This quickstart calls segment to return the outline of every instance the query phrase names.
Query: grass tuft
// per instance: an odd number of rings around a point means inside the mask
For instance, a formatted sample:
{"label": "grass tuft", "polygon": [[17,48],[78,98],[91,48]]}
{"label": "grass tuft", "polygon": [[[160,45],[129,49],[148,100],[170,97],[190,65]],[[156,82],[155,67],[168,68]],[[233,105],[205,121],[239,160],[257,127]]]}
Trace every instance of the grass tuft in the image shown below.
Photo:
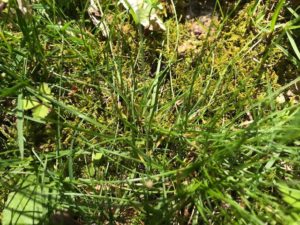
{"label": "grass tuft", "polygon": [[[33,224],[54,224],[53,218],[74,224],[296,224],[300,222],[299,212],[299,123],[300,119],[299,102],[299,7],[292,1],[218,1],[213,5],[205,1],[200,1],[199,12],[188,4],[198,4],[197,1],[161,1],[163,9],[158,15],[165,20],[166,31],[150,31],[140,25],[134,23],[133,19],[117,1],[95,1],[100,8],[98,18],[108,29],[108,33],[95,26],[88,13],[89,1],[52,1],[36,0],[22,5],[19,1],[9,1],[6,7],[0,10],[0,210],[3,225],[7,224],[10,207]],[[34,98],[37,106],[43,106],[44,112],[36,113],[33,107],[25,110],[22,103]],[[19,210],[18,199],[30,202],[23,210]],[[43,209],[35,219],[34,212],[40,204]],[[44,203],[31,204],[34,199],[45,199]],[[28,186],[37,187],[48,192],[34,191]],[[14,217],[9,222],[23,224]],[[43,85],[48,90],[40,90]]]}

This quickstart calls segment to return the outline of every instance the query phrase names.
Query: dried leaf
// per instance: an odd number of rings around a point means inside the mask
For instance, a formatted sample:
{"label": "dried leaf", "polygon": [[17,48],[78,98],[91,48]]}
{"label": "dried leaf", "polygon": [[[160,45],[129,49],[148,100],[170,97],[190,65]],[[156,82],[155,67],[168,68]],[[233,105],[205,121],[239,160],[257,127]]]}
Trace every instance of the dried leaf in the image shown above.
{"label": "dried leaf", "polygon": [[97,5],[94,0],[90,0],[90,4],[88,8],[88,13],[91,20],[94,25],[99,28],[101,32],[104,37],[108,37],[109,33],[109,29],[107,25],[104,21],[101,21],[102,13],[100,9],[99,10],[100,5],[98,2],[99,8]]}
{"label": "dried leaf", "polygon": [[157,7],[153,8],[155,7],[151,4],[151,1],[143,0],[120,0],[120,2],[131,14],[136,23],[139,24],[143,25],[146,29],[153,30],[166,30],[165,26],[163,22],[159,17],[156,12],[156,8],[159,8]]}
{"label": "dried leaf", "polygon": [[25,15],[28,11],[28,10],[26,6],[26,5],[23,0],[17,0],[18,7],[19,9],[22,13],[23,14]]}

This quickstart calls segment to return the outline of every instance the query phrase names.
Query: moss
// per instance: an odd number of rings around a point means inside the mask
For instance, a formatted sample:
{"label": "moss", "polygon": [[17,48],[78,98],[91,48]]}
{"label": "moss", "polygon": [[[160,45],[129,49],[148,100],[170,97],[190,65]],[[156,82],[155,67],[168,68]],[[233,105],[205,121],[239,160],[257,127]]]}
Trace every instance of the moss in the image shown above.
{"label": "moss", "polygon": [[[253,4],[246,4],[234,17],[227,21],[219,36],[213,32],[209,36],[200,38],[192,35],[188,25],[189,21],[179,24],[179,48],[182,52],[178,51],[176,56],[173,51],[164,51],[169,53],[168,57],[177,57],[177,61],[173,62],[172,73],[173,90],[167,87],[163,87],[165,90],[162,99],[172,99],[171,92],[175,93],[175,97],[188,92],[194,77],[193,95],[191,99],[192,105],[202,103],[197,107],[208,107],[205,113],[205,120],[209,120],[214,113],[215,109],[224,104],[224,114],[220,121],[225,119],[230,120],[235,113],[246,110],[254,102],[266,93],[270,87],[274,90],[280,88],[279,77],[283,76],[277,66],[286,61],[282,52],[281,52],[265,40],[263,35],[258,35],[256,30],[252,28],[251,15]],[[169,46],[165,50],[169,50],[176,46],[176,25],[174,21],[168,21],[169,33]],[[162,123],[166,118],[157,119],[159,124],[161,123],[168,127],[170,122],[174,122],[172,118],[172,112],[171,110],[168,119]],[[214,95],[213,99],[209,98]],[[293,67],[289,62],[289,66]]]}

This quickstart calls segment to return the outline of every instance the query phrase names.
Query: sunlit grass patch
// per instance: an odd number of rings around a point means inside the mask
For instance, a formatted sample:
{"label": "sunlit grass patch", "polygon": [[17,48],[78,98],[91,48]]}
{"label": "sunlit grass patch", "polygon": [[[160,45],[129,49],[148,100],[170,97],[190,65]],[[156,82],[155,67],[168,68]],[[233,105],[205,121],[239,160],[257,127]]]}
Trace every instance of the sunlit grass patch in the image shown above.
{"label": "sunlit grass patch", "polygon": [[[96,1],[96,8],[92,15],[109,29],[109,33],[103,33],[103,28],[91,20],[91,15],[87,11],[91,2],[78,2],[36,1],[21,9],[17,2],[11,1],[1,14],[0,29],[0,174],[0,203],[1,211],[16,210],[22,219],[36,220],[32,224],[40,223],[41,217],[52,218],[59,213],[72,218],[73,223],[122,224],[284,224],[297,224],[299,220],[298,194],[299,172],[299,89],[298,10],[285,1],[254,1],[229,3],[219,2],[205,17],[195,16],[191,18],[185,15],[187,5],[166,1],[162,2],[163,10],[157,14],[164,19],[165,29],[150,30],[134,18],[137,11],[128,13],[124,7],[116,2]],[[35,219],[34,213],[26,217],[26,211],[35,210],[34,200],[38,208],[41,197],[47,199],[54,196],[56,201],[46,201]],[[31,202],[22,211],[14,204],[20,197]],[[24,180],[38,186],[36,193],[29,188],[19,188]],[[15,217],[9,218],[2,213],[3,224],[9,224],[9,219],[16,224]],[[53,192],[40,196],[40,190],[44,188]]]}

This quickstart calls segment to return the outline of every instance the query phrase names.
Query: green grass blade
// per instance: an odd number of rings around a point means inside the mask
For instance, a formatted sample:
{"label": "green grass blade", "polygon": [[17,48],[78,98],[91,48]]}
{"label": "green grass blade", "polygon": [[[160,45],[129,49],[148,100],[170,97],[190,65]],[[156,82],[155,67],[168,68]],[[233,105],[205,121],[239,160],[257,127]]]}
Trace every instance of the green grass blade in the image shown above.
{"label": "green grass blade", "polygon": [[288,30],[287,29],[286,33],[290,42],[291,45],[299,61],[300,61],[300,52],[294,39]]}
{"label": "green grass blade", "polygon": [[275,28],[276,23],[278,19],[280,13],[285,3],[285,0],[280,0],[277,4],[276,8],[272,17],[272,18],[270,26],[270,32],[273,32]]}
{"label": "green grass blade", "polygon": [[17,103],[17,110],[16,114],[17,118],[17,122],[18,144],[21,159],[25,158],[24,157],[24,122],[24,118],[23,101],[23,95],[21,92],[18,96]]}

